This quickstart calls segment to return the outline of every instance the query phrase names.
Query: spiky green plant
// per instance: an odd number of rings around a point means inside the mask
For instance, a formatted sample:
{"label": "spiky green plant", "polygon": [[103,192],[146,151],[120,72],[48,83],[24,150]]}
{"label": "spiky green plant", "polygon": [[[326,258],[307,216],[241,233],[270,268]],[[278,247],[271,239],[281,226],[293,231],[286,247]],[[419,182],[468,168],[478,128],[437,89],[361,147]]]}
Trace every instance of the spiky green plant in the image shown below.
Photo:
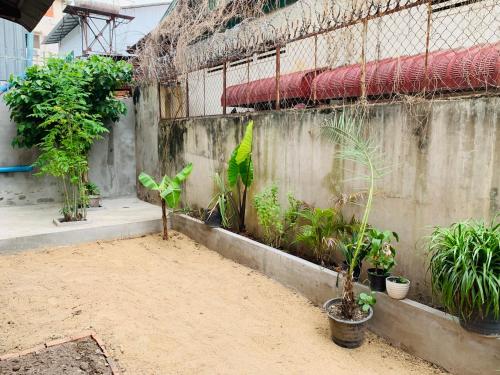
{"label": "spiky green plant", "polygon": [[344,111],[334,115],[332,119],[328,120],[322,127],[322,134],[334,143],[338,145],[340,149],[336,156],[341,159],[363,165],[366,171],[361,177],[367,182],[367,197],[362,218],[360,224],[357,239],[350,264],[345,276],[343,287],[343,291],[341,311],[345,319],[352,319],[356,308],[356,300],[354,295],[353,278],[353,273],[358,261],[363,248],[363,243],[373,200],[375,184],[376,179],[382,175],[381,169],[378,165],[378,146],[366,135],[363,118],[364,117],[347,115]]}
{"label": "spiky green plant", "polygon": [[224,178],[219,173],[215,173],[213,177],[216,191],[211,200],[208,206],[208,216],[212,215],[218,209],[221,216],[222,222],[222,227],[228,229],[233,228],[233,224],[235,216],[237,212],[237,208],[234,199],[233,195],[232,190],[226,183]]}
{"label": "spiky green plant", "polygon": [[492,313],[496,319],[500,318],[500,223],[488,225],[478,221],[457,222],[446,228],[436,227],[430,237],[429,250],[431,255],[429,269],[431,275],[432,289],[435,295],[440,296],[442,303],[449,312],[456,314],[466,321],[471,318],[474,313],[485,316]]}

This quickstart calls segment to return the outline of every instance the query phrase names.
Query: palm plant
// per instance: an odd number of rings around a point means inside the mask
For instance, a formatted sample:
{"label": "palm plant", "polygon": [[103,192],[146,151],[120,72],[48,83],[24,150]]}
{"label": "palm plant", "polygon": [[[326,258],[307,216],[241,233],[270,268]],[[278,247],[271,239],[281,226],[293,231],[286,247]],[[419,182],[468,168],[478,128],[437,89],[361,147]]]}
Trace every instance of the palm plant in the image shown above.
{"label": "palm plant", "polygon": [[493,316],[497,321],[500,317],[500,223],[486,225],[482,222],[474,221],[457,222],[446,228],[436,227],[430,237],[429,248],[431,256],[429,270],[431,275],[432,289],[434,293],[441,296],[441,301],[447,310],[458,315],[465,323],[477,314],[482,319],[488,316]]}
{"label": "palm plant", "polygon": [[349,266],[346,272],[343,288],[341,311],[345,319],[352,319],[354,315],[356,307],[356,300],[354,294],[353,277],[353,273],[363,251],[365,234],[368,224],[368,219],[372,206],[375,184],[376,179],[382,175],[381,170],[378,166],[377,154],[378,148],[364,133],[363,118],[353,116],[349,116],[344,113],[336,113],[334,117],[322,126],[322,134],[334,143],[340,146],[340,150],[337,156],[343,160],[357,163],[365,167],[366,173],[362,176],[367,183],[368,191],[363,215],[359,226],[359,230]]}
{"label": "palm plant", "polygon": [[185,167],[173,178],[168,177],[170,176],[165,175],[159,184],[155,182],[153,178],[147,174],[143,172],[139,175],[139,181],[147,188],[154,191],[157,191],[160,197],[162,212],[163,234],[163,239],[168,240],[168,225],[166,211],[166,204],[171,209],[175,209],[179,203],[182,190],[181,187],[182,182],[186,180],[193,168],[192,162]]}
{"label": "palm plant", "polygon": [[296,236],[296,241],[301,243],[312,249],[314,257],[318,260],[322,266],[328,263],[337,244],[337,239],[336,235],[340,226],[343,222],[340,214],[336,211],[330,208],[326,209],[316,208],[305,208],[298,213],[299,217],[306,223],[300,227]]}

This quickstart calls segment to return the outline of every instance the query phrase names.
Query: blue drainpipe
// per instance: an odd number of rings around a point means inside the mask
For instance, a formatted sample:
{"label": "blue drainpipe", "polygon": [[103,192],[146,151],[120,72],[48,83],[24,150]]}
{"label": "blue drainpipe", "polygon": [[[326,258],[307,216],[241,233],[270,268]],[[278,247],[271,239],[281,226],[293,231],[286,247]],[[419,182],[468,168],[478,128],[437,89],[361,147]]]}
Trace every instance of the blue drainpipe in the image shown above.
{"label": "blue drainpipe", "polygon": [[21,166],[16,166],[0,167],[0,173],[4,173],[23,172],[30,172],[33,170],[33,166],[31,165],[19,165]]}

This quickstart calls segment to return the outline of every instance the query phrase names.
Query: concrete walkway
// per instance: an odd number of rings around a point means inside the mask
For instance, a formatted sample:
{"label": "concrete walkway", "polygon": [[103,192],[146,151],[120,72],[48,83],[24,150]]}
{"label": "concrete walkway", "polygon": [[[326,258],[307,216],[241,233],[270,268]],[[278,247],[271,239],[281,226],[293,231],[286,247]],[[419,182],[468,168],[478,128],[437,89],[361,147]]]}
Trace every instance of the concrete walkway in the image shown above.
{"label": "concrete walkway", "polygon": [[57,226],[53,223],[53,219],[61,216],[59,212],[60,204],[47,204],[7,207],[0,208],[0,253],[35,248],[82,243],[99,240],[106,240],[124,238],[157,232],[161,230],[161,211],[158,207],[133,197],[114,199],[104,199],[101,208],[90,209],[87,215],[88,221],[83,223],[77,223],[66,226]]}

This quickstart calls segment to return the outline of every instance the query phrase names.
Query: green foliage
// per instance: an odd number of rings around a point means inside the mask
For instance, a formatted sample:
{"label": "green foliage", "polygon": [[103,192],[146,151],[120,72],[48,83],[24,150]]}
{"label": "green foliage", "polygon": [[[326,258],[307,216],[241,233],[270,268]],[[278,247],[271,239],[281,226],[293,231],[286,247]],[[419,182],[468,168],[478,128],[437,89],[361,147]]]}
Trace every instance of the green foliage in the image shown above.
{"label": "green foliage", "polygon": [[165,201],[169,208],[173,209],[177,208],[180,198],[182,192],[181,187],[182,182],[185,181],[192,171],[193,167],[193,163],[190,163],[180,171],[174,178],[170,178],[169,176],[165,175],[159,184],[149,175],[144,172],[141,173],[138,178],[142,185],[151,190],[158,191],[161,198]]}
{"label": "green foliage", "polygon": [[141,173],[138,178],[142,185],[151,190],[157,191],[160,197],[162,204],[161,206],[162,210],[163,234],[163,239],[168,240],[168,230],[166,208],[166,204],[170,209],[175,209],[179,204],[181,193],[181,185],[183,181],[185,181],[192,171],[193,167],[192,163],[190,163],[185,167],[173,178],[171,178],[166,175],[162,178],[161,182],[157,183],[152,177],[144,172]]}
{"label": "green foliage", "polygon": [[88,195],[100,195],[100,190],[98,186],[94,183],[92,182],[88,182],[85,184],[85,188],[86,190]]}
{"label": "green foliage", "polygon": [[360,307],[363,312],[368,312],[372,306],[373,307],[376,303],[376,299],[375,295],[372,291],[370,294],[364,293],[360,293],[357,300],[357,303]]}
{"label": "green foliage", "polygon": [[254,196],[253,203],[256,210],[259,223],[263,228],[264,232],[264,242],[267,244],[276,248],[281,248],[284,242],[288,242],[287,239],[289,233],[294,229],[299,217],[299,213],[302,202],[298,201],[290,192],[288,195],[288,206],[284,213],[279,202],[278,188],[276,185],[272,185]]}
{"label": "green foliage", "polygon": [[209,215],[213,213],[217,208],[221,216],[222,227],[228,229],[233,228],[234,224],[233,223],[234,219],[237,209],[234,200],[231,188],[227,186],[223,177],[217,172],[214,176],[214,181],[216,188],[216,192],[212,198],[208,206],[209,211]]}
{"label": "green foliage", "polygon": [[[254,168],[252,158],[253,126],[253,121],[249,121],[243,138],[239,145],[233,151],[228,164],[227,174],[230,187],[237,189],[238,197],[237,211],[238,221],[238,231],[245,231],[245,223],[246,201],[247,190],[252,184],[254,176]],[[239,186],[243,184],[243,188]]]}
{"label": "green foliage", "polygon": [[228,181],[231,187],[235,187],[239,181],[246,187],[252,186],[253,178],[252,146],[253,136],[253,121],[249,121],[247,125],[244,137],[239,145],[234,149],[230,159],[227,172],[228,172]]}
{"label": "green foliage", "polygon": [[400,284],[408,284],[409,282],[410,281],[406,278],[399,276],[392,276],[387,278],[389,279],[387,280]]}
{"label": "green foliage", "polygon": [[185,181],[192,171],[193,167],[193,163],[190,163],[185,167],[172,179],[165,175],[159,187],[160,192],[160,196],[165,200],[167,204],[170,208],[175,209],[178,205],[180,200],[181,194],[181,185],[183,181]]}
{"label": "green foliage", "polygon": [[54,115],[55,107],[62,107],[68,113],[69,108],[62,106],[71,101],[80,108],[72,108],[89,115],[99,128],[108,120],[117,121],[120,115],[126,113],[126,108],[123,102],[113,98],[112,92],[131,81],[132,75],[132,68],[130,64],[120,61],[116,62],[109,58],[95,55],[86,60],[80,59],[76,60],[68,59],[50,58],[45,66],[35,65],[27,69],[25,78],[11,77],[10,82],[12,88],[5,96],[5,100],[11,111],[11,118],[16,123],[17,133],[12,142],[14,146],[31,148],[41,143],[46,135],[50,132],[52,125],[46,120]]}
{"label": "green foliage", "polygon": [[387,273],[394,267],[396,251],[391,242],[394,240],[399,241],[398,233],[387,231],[380,231],[374,228],[370,228],[366,234],[366,247],[368,250],[368,258],[375,268],[383,270]]}
{"label": "green foliage", "polygon": [[368,191],[367,198],[357,237],[357,242],[354,249],[352,257],[343,286],[344,290],[343,293],[342,312],[345,318],[352,318],[355,310],[354,291],[352,280],[354,270],[358,263],[363,249],[364,238],[372,205],[376,178],[382,175],[381,170],[377,165],[377,160],[378,148],[365,134],[363,118],[347,115],[344,111],[341,113],[336,113],[335,116],[322,127],[323,135],[341,148],[337,156],[343,160],[347,160],[362,165],[367,172],[363,177],[367,182],[368,186],[367,191]]}
{"label": "green foliage", "polygon": [[466,320],[470,319],[473,313],[487,315],[493,313],[497,320],[500,316],[500,223],[494,223],[487,225],[478,221],[457,222],[446,228],[436,227],[430,237],[429,250],[431,256],[429,270],[431,275],[432,289],[435,294],[441,296],[441,301],[447,310],[462,317]]}
{"label": "green foliage", "polygon": [[303,244],[313,250],[314,257],[323,265],[329,263],[338,244],[338,234],[343,226],[343,220],[341,214],[335,210],[330,208],[326,209],[308,207],[302,210],[298,214],[305,223],[301,225],[296,236],[296,241]]}
{"label": "green foliage", "polygon": [[284,224],[282,218],[281,207],[278,198],[278,189],[276,185],[273,185],[265,189],[260,193],[255,195],[253,200],[254,206],[256,210],[259,223],[264,228],[264,241],[269,245],[277,248],[281,246],[281,240],[284,233]]}

